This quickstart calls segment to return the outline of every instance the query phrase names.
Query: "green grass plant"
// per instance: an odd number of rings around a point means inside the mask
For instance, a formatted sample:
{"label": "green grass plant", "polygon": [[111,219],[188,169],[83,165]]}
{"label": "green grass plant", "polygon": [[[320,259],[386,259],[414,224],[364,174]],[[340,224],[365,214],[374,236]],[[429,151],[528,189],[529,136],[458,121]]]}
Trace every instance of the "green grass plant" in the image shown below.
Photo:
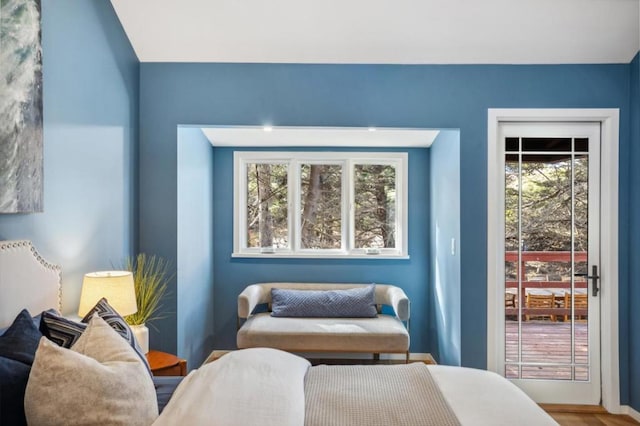
{"label": "green grass plant", "polygon": [[140,325],[144,324],[148,325],[152,321],[164,318],[165,316],[162,312],[162,300],[168,288],[168,284],[173,275],[169,273],[169,262],[159,256],[141,253],[134,257],[128,257],[125,261],[125,269],[132,272],[134,280],[137,305],[139,311],[124,318],[129,325]]}

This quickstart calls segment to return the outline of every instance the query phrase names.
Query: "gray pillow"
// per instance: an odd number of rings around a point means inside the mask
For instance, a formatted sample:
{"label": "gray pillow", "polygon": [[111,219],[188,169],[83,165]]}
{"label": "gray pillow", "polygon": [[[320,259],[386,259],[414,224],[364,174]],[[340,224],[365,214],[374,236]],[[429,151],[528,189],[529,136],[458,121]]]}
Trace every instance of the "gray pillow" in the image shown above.
{"label": "gray pillow", "polygon": [[40,340],[26,388],[24,402],[27,424],[57,426],[90,425],[133,426],[148,426],[158,417],[158,408],[153,382],[145,366],[133,348],[109,325],[99,315],[94,315],[83,333],[71,349],[62,348],[44,337]]}
{"label": "gray pillow", "polygon": [[378,316],[375,304],[375,284],[366,286],[342,290],[300,290],[271,288],[272,306],[272,317],[320,317],[343,318],[370,318]]}

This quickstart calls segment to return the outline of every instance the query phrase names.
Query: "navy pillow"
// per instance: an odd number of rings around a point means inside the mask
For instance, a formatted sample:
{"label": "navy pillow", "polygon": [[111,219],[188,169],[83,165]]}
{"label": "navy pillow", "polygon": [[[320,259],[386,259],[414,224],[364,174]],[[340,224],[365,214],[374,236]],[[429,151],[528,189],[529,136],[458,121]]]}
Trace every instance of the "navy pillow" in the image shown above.
{"label": "navy pillow", "polygon": [[[40,327],[39,326],[41,319],[41,313],[37,315],[32,317],[32,320],[36,327]],[[45,311],[47,312],[59,315],[59,311],[53,308],[52,308]],[[4,334],[4,332],[9,328],[7,327],[2,327],[4,328],[0,328],[0,335]]]}
{"label": "navy pillow", "polygon": [[[18,361],[0,356],[0,425],[15,425],[19,426],[26,425],[26,421],[24,409],[24,397],[31,366]],[[32,317],[29,317],[30,322]]]}
{"label": "navy pillow", "polygon": [[375,285],[341,290],[300,290],[271,288],[272,306],[272,317],[321,317],[346,318],[370,318],[378,316],[375,304]]}
{"label": "navy pillow", "polygon": [[30,313],[24,308],[17,316],[9,328],[0,337],[0,356],[13,360],[21,362],[28,365],[32,364],[39,341],[42,335],[38,329],[34,324]]}
{"label": "navy pillow", "polygon": [[168,403],[171,398],[177,387],[181,382],[185,378],[178,376],[156,376],[152,378],[156,392],[159,413],[161,413]]}

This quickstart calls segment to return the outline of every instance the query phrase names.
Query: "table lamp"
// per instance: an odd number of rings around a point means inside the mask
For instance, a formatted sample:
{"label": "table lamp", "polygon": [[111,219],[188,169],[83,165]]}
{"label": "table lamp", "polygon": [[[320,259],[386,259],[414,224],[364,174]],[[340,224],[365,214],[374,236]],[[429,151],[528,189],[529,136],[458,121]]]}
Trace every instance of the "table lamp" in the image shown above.
{"label": "table lamp", "polygon": [[[78,315],[82,318],[92,309],[101,298],[105,297],[109,305],[123,317],[133,314],[137,312],[137,306],[134,282],[132,273],[128,271],[101,271],[88,273],[84,275],[83,283],[78,311]],[[145,355],[148,351],[149,331],[145,325],[130,327]]]}
{"label": "table lamp", "polygon": [[88,273],[84,275],[83,283],[78,311],[78,315],[82,318],[90,311],[101,298],[106,298],[110,306],[114,308],[120,315],[124,317],[137,312],[137,304],[133,276],[131,272],[127,271],[103,271]]}

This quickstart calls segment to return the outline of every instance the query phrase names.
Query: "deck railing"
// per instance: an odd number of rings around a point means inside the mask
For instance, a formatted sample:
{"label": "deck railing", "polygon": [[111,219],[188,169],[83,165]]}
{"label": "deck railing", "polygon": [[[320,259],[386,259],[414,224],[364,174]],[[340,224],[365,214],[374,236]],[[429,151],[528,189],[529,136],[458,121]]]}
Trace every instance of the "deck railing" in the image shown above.
{"label": "deck railing", "polygon": [[[572,259],[570,251],[522,251],[519,259],[517,251],[507,251],[505,255],[505,261],[519,264],[517,269],[521,279],[522,290],[519,295],[515,307],[505,306],[505,315],[510,316],[516,315],[520,312],[524,315],[553,315],[563,317],[571,315],[571,303],[566,306],[564,294],[570,291],[572,285],[571,280],[551,280],[545,279],[527,280],[526,273],[526,262],[563,262],[570,263]],[[554,308],[527,308],[526,303],[526,294],[531,290],[545,290],[554,295]],[[588,282],[582,277],[575,277],[573,286],[575,293],[586,293]],[[573,259],[574,263],[587,263],[587,252],[573,252]],[[505,280],[505,288],[508,293],[510,289],[516,289],[520,286],[517,280]],[[577,316],[587,316],[587,308],[575,308],[573,313]],[[522,307],[521,312],[518,306]]]}

